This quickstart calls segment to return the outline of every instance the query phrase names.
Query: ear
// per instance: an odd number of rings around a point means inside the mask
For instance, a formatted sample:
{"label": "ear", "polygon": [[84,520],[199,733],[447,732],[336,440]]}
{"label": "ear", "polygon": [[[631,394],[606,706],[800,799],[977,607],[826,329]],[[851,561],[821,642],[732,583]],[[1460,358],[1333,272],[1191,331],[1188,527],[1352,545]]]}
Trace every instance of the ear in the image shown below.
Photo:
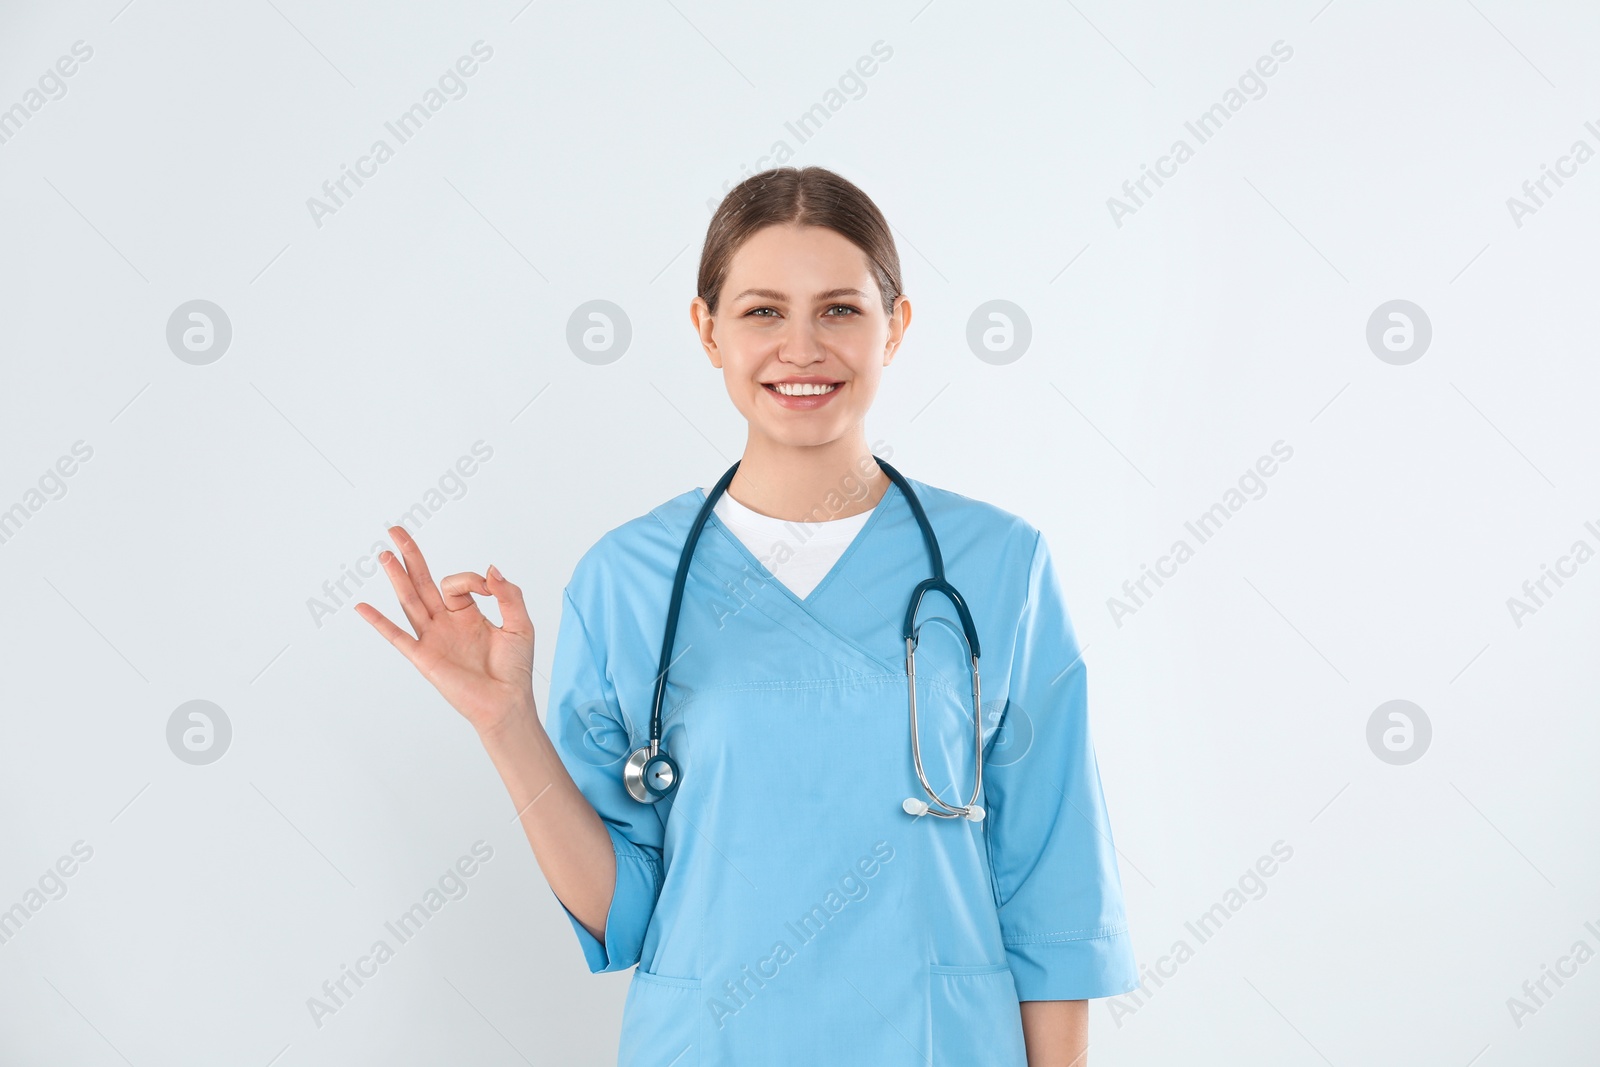
{"label": "ear", "polygon": [[697,296],[691,301],[690,310],[691,323],[713,367],[720,369],[722,365],[721,355],[713,336],[715,321],[704,298]]}
{"label": "ear", "polygon": [[890,365],[901,346],[905,332],[911,320],[911,305],[909,299],[903,295],[896,298],[890,315],[889,326],[889,335],[885,346],[884,366]]}

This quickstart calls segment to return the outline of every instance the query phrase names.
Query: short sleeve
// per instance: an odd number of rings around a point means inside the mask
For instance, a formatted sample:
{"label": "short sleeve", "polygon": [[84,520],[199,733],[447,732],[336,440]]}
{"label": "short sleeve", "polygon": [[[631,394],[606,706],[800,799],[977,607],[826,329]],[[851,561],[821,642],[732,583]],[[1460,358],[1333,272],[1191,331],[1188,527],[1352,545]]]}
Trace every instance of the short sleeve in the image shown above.
{"label": "short sleeve", "polygon": [[653,806],[636,802],[626,791],[621,776],[631,745],[626,720],[604,668],[603,647],[596,645],[568,590],[565,594],[547,701],[546,729],[562,762],[607,828],[616,858],[616,881],[601,943],[561,904],[576,934],[591,973],[621,970],[639,963],[644,937],[662,886],[662,824]]}
{"label": "short sleeve", "polygon": [[1112,996],[1136,989],[1138,980],[1111,830],[1087,716],[1086,673],[1047,543],[1037,534],[1030,568],[1028,594],[1017,629],[1009,692],[1000,727],[1008,734],[1005,756],[985,764],[986,829],[1003,941],[1020,1000],[1073,1000]]}

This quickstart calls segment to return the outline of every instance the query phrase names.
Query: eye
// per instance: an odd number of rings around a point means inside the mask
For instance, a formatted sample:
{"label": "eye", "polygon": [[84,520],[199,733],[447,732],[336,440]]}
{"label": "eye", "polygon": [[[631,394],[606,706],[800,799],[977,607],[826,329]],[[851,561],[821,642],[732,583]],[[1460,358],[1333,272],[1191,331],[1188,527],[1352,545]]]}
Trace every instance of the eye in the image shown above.
{"label": "eye", "polygon": [[[842,309],[851,313],[852,315],[859,314],[859,310],[852,306],[843,304],[834,304],[829,307],[828,311],[831,312],[836,309]],[[834,317],[849,317],[847,316],[831,316]]]}
{"label": "eye", "polygon": [[772,316],[761,315],[757,315],[757,312],[769,311],[776,315],[776,310],[769,307],[763,306],[761,307],[753,308],[745,313],[747,317],[752,315],[756,315],[756,317],[770,317]]}

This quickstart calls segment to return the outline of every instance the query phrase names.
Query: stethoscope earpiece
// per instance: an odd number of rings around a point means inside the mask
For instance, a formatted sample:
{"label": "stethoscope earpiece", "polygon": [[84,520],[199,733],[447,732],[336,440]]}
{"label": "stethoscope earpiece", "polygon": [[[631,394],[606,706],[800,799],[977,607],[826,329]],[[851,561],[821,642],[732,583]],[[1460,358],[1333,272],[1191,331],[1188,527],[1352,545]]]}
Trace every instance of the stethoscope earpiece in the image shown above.
{"label": "stethoscope earpiece", "polygon": [[[931,809],[928,803],[914,798],[907,798],[902,804],[903,809],[910,815],[919,816],[930,813]],[[973,822],[981,822],[985,818],[986,812],[984,808],[974,803],[963,808],[954,810],[965,818]]]}

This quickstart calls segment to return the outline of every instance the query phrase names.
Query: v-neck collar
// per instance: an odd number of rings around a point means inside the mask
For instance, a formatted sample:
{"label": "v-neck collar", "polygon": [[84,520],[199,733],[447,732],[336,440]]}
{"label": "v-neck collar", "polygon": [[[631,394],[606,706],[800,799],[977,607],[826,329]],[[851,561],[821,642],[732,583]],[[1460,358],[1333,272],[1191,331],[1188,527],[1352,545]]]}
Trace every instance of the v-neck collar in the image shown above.
{"label": "v-neck collar", "polygon": [[[829,570],[804,598],[797,596],[789,586],[771,572],[727,526],[714,511],[707,516],[707,525],[715,527],[717,531],[756,571],[763,580],[776,586],[796,605],[810,615],[820,596],[834,581],[867,538],[881,518],[891,494],[903,498],[900,488],[891,480],[885,492],[862,527],[855,535]],[[694,491],[702,507],[707,497],[704,488],[696,487]]]}

